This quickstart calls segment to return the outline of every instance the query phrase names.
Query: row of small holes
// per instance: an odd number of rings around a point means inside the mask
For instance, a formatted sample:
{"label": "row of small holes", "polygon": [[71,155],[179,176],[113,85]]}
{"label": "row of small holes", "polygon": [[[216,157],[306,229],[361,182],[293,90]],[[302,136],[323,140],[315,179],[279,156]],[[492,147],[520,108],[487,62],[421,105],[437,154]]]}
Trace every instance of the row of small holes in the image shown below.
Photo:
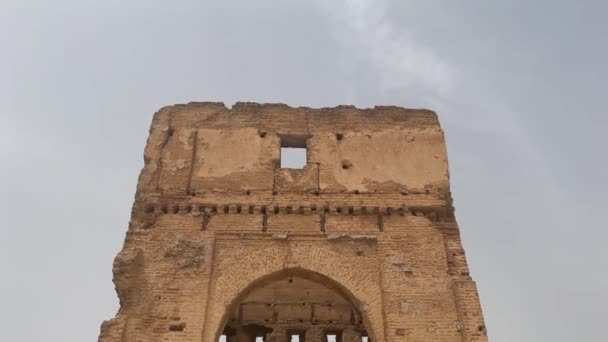
{"label": "row of small holes", "polygon": [[[146,207],[146,213],[154,213],[155,207],[151,205]],[[289,206],[285,208],[285,211],[288,215],[294,213],[293,207]],[[176,214],[180,212],[180,206],[172,206],[172,213]],[[190,205],[185,208],[186,213],[191,213],[194,207]],[[254,206],[248,206],[248,214],[254,214]],[[354,214],[354,208],[348,206],[347,210],[348,214]],[[161,206],[161,211],[166,214],[168,211],[168,206]],[[390,216],[394,209],[389,207],[390,208],[386,208],[386,214]],[[330,213],[329,207],[323,207],[322,212],[326,214]],[[236,209],[237,213],[242,213],[242,205],[237,205]],[[402,217],[406,211],[402,208],[397,208],[399,213]],[[229,207],[224,205],[223,210],[225,214],[229,214]],[[336,207],[336,213],[343,213],[343,207]],[[379,209],[376,207],[372,208],[370,213],[379,213]],[[311,213],[316,214],[318,209],[314,205],[311,209]],[[274,214],[279,214],[280,208],[275,205],[274,210]],[[261,209],[262,214],[266,214],[267,210],[266,206],[262,206]],[[217,213],[217,207],[213,206],[211,209],[211,213]],[[304,213],[304,209],[300,207],[296,212],[301,214]],[[364,206],[360,208],[362,212],[367,212],[368,208]],[[205,206],[200,206],[199,209],[201,212],[205,210]]]}
{"label": "row of small holes", "polygon": [[[401,195],[406,196],[409,194],[407,190],[403,190],[399,192]],[[361,194],[361,190],[355,190],[351,193],[357,195]],[[245,193],[248,197],[252,194],[252,190],[246,190]],[[318,196],[320,195],[320,191],[319,190],[315,190],[314,189],[313,194]],[[346,166],[342,165],[343,169],[348,169],[353,166],[347,164]],[[197,194],[193,191],[192,191],[188,194],[193,197]],[[278,191],[273,191],[272,195],[278,195]],[[424,190],[427,194],[431,192],[429,189]]]}
{"label": "row of small holes", "polygon": [[[263,130],[260,130],[258,133],[259,137],[261,138],[265,138],[267,134],[267,132]],[[339,141],[343,140],[344,136],[342,133],[336,133],[336,139]]]}

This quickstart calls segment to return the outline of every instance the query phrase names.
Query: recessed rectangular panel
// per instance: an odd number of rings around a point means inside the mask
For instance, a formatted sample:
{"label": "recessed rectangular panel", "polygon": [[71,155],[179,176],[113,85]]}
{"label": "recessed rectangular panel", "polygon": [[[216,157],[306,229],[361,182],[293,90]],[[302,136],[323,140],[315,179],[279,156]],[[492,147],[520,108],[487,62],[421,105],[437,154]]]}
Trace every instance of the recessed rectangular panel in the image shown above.
{"label": "recessed rectangular panel", "polygon": [[263,215],[245,214],[232,215],[226,214],[209,215],[208,221],[207,230],[214,231],[246,232],[244,231],[253,232],[261,232],[262,230]]}
{"label": "recessed rectangular panel", "polygon": [[378,217],[375,215],[361,215],[357,216],[349,215],[328,215],[326,221],[325,228],[327,233],[342,232],[354,232],[375,234],[379,233],[380,230],[378,222]]}
{"label": "recessed rectangular panel", "polygon": [[278,321],[283,322],[304,322],[310,321],[311,317],[311,304],[307,303],[286,303],[282,304],[276,304],[277,317]]}
{"label": "recessed rectangular panel", "polygon": [[314,316],[313,318],[315,322],[324,323],[346,323],[351,321],[352,317],[352,306],[348,305],[328,304],[314,304]]}
{"label": "recessed rectangular panel", "polygon": [[255,128],[241,128],[239,129],[199,129],[197,135],[196,156],[193,166],[191,180],[191,188],[197,192],[223,191],[272,190],[275,161],[278,157],[279,139],[273,139],[269,136],[262,138]]}
{"label": "recessed rectangular panel", "polygon": [[257,322],[261,321],[265,322],[272,321],[274,313],[272,303],[242,303],[241,306],[241,316],[240,318],[242,322]]}

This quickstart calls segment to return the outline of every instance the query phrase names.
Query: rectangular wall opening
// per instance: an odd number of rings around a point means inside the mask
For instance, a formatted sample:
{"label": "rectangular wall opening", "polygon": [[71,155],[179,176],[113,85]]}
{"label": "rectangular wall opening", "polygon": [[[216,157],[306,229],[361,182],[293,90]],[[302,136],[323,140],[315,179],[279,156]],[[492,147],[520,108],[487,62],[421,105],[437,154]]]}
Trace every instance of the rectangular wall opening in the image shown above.
{"label": "rectangular wall opening", "polygon": [[291,342],[305,342],[305,331],[301,330],[290,330],[286,333],[288,333],[289,339],[288,341]]}
{"label": "rectangular wall opening", "polygon": [[324,342],[341,342],[342,340],[342,335],[340,330],[330,329],[331,330],[324,331],[323,336],[324,334]]}
{"label": "rectangular wall opening", "polygon": [[280,165],[281,168],[298,169],[303,169],[307,164],[307,144],[308,136],[302,135],[280,135],[281,142]]}

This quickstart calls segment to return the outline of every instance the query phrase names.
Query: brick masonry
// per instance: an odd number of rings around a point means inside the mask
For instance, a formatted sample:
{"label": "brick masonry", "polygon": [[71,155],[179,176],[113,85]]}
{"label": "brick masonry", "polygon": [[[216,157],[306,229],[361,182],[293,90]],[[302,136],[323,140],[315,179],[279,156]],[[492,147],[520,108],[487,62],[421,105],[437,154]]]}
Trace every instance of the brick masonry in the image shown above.
{"label": "brick masonry", "polygon": [[[318,109],[272,104],[238,103],[229,109],[221,103],[206,102],[166,107],[155,113],[144,155],[145,165],[140,175],[132,216],[122,251],[116,256],[113,271],[120,307],[116,317],[102,324],[99,342],[164,341],[216,341],[223,334],[231,341],[254,341],[258,336],[267,341],[288,341],[292,334],[299,334],[304,341],[324,341],[329,333],[344,341],[360,341],[366,336],[373,341],[488,341],[475,283],[470,277],[452,204],[445,141],[435,112],[382,106],[363,110],[350,106]],[[307,165],[302,169],[281,169],[280,146],[298,146],[307,148]]]}

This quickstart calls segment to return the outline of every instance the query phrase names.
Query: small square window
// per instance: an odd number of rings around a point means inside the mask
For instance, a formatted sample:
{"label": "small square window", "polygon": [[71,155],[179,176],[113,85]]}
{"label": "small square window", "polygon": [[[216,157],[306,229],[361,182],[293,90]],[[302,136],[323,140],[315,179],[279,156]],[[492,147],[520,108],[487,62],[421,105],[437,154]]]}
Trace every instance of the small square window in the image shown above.
{"label": "small square window", "polygon": [[281,147],[281,168],[302,169],[306,166],[307,162],[306,152],[307,154],[306,148],[295,148]]}
{"label": "small square window", "polygon": [[303,169],[307,164],[307,136],[295,135],[281,135],[281,143],[280,166],[281,168],[298,169]]}

